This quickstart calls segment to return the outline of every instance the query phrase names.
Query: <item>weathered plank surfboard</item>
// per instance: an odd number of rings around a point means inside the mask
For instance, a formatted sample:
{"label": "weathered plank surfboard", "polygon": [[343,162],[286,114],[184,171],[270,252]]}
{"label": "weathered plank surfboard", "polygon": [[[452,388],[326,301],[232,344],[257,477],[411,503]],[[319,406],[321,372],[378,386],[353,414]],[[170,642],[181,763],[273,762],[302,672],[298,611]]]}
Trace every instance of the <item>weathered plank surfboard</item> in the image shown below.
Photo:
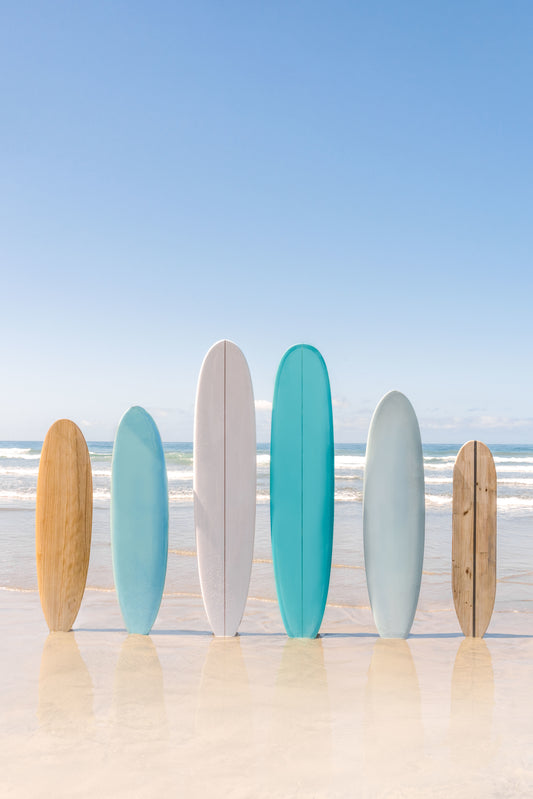
{"label": "weathered plank surfboard", "polygon": [[420,432],[416,414],[409,400],[399,391],[390,391],[379,403],[372,418],[367,442],[363,498],[363,521],[365,564],[368,590],[375,623],[381,638],[407,638],[415,615],[419,595],[423,563],[425,532],[425,504],[423,458]]}
{"label": "weathered plank surfboard", "polygon": [[290,637],[317,637],[324,613],[330,580],[334,510],[334,443],[330,386],[326,365],[319,351],[309,345],[296,345],[287,351],[281,361],[276,378],[272,415],[270,483],[271,503],[271,532],[274,572],[280,609],[285,628]]}
{"label": "weathered plank surfboard", "polygon": [[167,475],[163,447],[157,426],[151,416],[142,407],[134,406],[125,413],[119,424],[113,448],[111,489],[111,538],[114,579],[123,618],[129,633],[148,634],[158,614],[165,582],[168,552],[168,498]]}
{"label": "weathered plank surfboard", "polygon": [[38,582],[41,604],[50,631],[69,631],[77,616],[85,588],[90,553],[93,505],[91,464],[88,449],[83,434],[72,421],[62,419],[53,424],[46,435],[41,454],[37,487],[36,514],[36,553]]}
{"label": "weathered plank surfboard", "polygon": [[461,628],[465,636],[483,637],[491,618],[496,594],[496,539],[497,517],[497,479],[493,457],[487,446],[481,442],[469,441],[459,451],[454,468],[453,479],[452,562],[452,586],[455,608]]}
{"label": "weathered plank surfboard", "polygon": [[195,411],[194,448],[194,501],[198,564],[203,601],[212,630],[216,636],[232,636],[236,634],[246,605],[252,564],[255,529],[256,491],[256,445],[255,412],[252,383],[246,359],[240,349],[230,341],[223,340],[213,345],[205,357],[199,377]]}

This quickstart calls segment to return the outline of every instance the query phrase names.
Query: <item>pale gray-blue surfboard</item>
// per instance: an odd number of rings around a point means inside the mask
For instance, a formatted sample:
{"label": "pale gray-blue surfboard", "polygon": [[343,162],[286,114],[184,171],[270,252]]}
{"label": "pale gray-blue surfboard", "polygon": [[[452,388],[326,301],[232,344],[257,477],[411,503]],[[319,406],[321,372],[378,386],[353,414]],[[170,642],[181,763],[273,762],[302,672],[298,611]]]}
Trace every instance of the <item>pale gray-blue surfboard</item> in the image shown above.
{"label": "pale gray-blue surfboard", "polygon": [[373,415],[367,440],[363,498],[363,524],[365,565],[368,591],[375,623],[381,638],[407,638],[415,616],[420,588],[423,562],[425,531],[425,496],[422,445],[417,417],[409,400],[399,391],[391,391],[382,398]]}

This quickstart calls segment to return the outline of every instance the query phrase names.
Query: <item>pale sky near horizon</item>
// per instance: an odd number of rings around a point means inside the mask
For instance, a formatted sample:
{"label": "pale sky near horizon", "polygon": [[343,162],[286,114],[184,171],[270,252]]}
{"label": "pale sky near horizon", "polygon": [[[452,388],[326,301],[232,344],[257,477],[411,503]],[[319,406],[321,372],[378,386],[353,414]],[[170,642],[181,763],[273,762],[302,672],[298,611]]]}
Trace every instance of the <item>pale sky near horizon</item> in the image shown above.
{"label": "pale sky near horizon", "polygon": [[0,9],[0,265],[2,274],[0,440],[42,439],[53,420],[66,416],[77,422],[89,440],[111,440],[123,411],[139,403],[153,414],[166,441],[191,440],[196,379],[206,350],[221,337],[235,340],[249,360],[258,407],[258,440],[268,440],[269,409],[277,366],[287,347],[305,341],[319,347],[328,365],[334,401],[335,432],[338,442],[365,441],[372,410],[387,389],[401,389],[414,403],[425,442],[533,443],[532,311],[532,150],[533,5],[529,2],[280,2],[139,2],[44,3],[23,1]]}

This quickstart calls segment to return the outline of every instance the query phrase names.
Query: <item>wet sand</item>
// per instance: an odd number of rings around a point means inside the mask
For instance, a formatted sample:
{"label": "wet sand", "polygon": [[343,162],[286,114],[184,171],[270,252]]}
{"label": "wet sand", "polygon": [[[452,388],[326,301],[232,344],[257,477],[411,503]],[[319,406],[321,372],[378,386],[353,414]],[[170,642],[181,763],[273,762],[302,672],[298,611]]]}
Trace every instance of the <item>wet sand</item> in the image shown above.
{"label": "wet sand", "polygon": [[126,635],[114,591],[88,591],[73,632],[49,635],[40,608],[37,591],[0,591],[0,633],[3,640],[1,694],[2,797],[134,797],[177,796],[282,797],[527,796],[533,791],[533,636],[527,613],[497,612],[484,641],[464,640],[452,611],[419,613],[408,641],[378,640],[369,610],[327,606],[321,637],[313,641],[287,640],[275,602],[249,600],[239,637],[216,641],[210,633],[200,599],[166,595],[152,635],[146,637]]}

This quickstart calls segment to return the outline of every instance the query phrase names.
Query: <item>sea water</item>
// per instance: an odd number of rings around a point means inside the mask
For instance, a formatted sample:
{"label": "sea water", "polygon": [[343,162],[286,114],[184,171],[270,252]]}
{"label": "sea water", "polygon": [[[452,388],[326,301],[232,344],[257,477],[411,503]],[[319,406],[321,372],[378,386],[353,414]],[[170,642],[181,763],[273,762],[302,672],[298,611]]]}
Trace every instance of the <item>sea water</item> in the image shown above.
{"label": "sea water", "polygon": [[[533,612],[533,447],[500,445],[491,447],[498,475],[498,581],[495,611]],[[35,591],[37,587],[34,535],[36,488],[42,442],[0,442],[0,590]],[[362,524],[362,504],[365,444],[343,444],[335,448],[335,518],[333,564],[328,604],[351,608],[368,606],[364,567]],[[426,542],[419,610],[438,613],[453,608],[451,588],[452,487],[453,467],[459,446],[425,444],[424,451],[426,502]],[[169,558],[165,594],[195,596],[200,594],[196,557],[193,504],[193,448],[191,443],[165,443],[164,447],[167,465],[170,513],[169,534]],[[93,535],[87,588],[94,591],[112,591],[113,583],[110,538],[110,495],[112,442],[89,442],[94,494]],[[257,522],[250,596],[269,602],[276,602],[270,542],[269,495],[269,445],[260,443],[257,448]]]}

